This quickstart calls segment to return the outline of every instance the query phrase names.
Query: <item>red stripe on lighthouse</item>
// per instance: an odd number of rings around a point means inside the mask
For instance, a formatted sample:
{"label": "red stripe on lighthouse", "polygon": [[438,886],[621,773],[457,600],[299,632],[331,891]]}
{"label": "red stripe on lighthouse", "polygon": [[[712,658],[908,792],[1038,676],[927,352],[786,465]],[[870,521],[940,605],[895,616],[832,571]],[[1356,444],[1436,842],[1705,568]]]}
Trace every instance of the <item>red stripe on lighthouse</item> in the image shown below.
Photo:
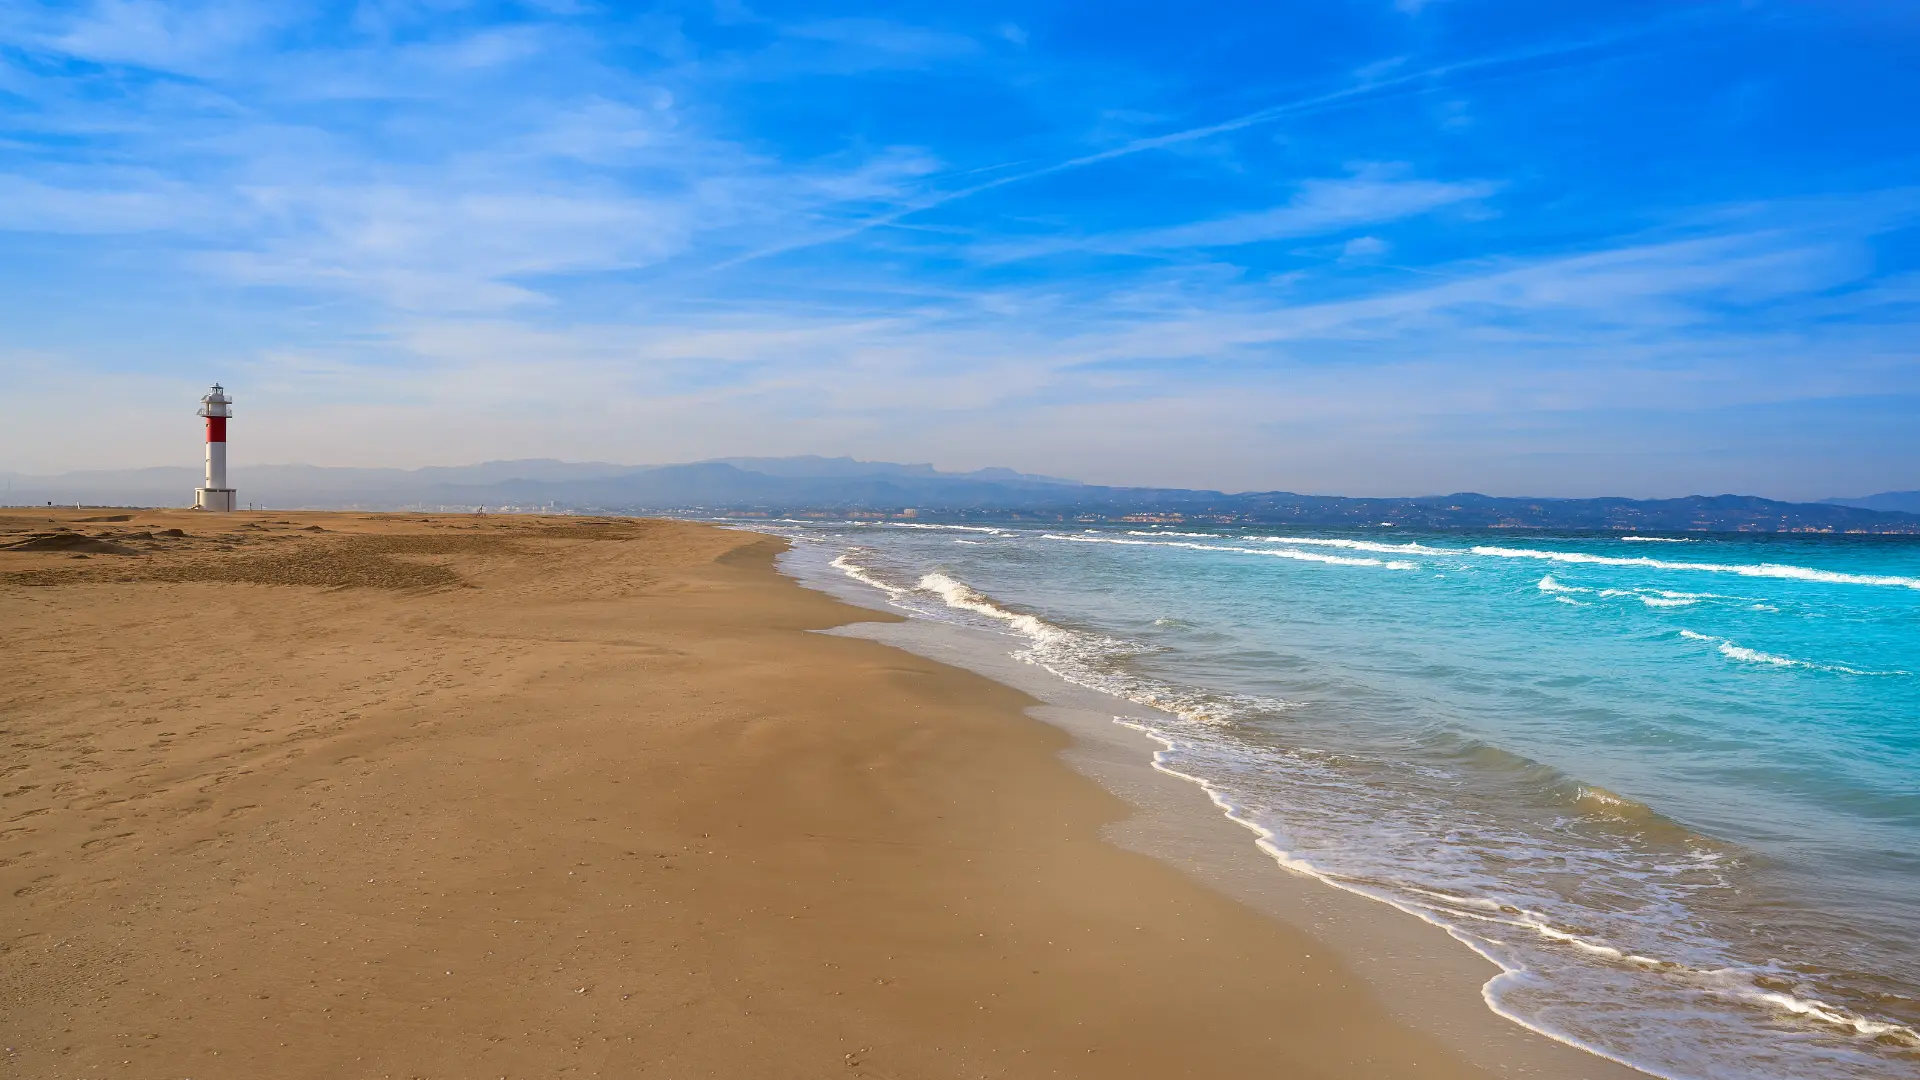
{"label": "red stripe on lighthouse", "polygon": [[223,443],[227,441],[226,432],[226,426],[227,418],[221,417],[206,417],[208,443],[218,442]]}

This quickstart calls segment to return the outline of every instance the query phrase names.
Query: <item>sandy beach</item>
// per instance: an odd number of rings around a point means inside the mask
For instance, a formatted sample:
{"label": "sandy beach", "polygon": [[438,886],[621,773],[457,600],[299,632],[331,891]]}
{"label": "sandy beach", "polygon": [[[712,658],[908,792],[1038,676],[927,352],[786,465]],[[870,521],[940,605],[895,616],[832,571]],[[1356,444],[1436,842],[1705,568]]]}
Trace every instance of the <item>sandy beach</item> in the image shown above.
{"label": "sandy beach", "polygon": [[781,541],[697,524],[552,516],[0,511],[0,544],[41,541],[0,554],[0,715],[7,746],[0,784],[0,1039],[11,1077],[822,1077],[1458,1077],[1497,1075],[1382,1003],[1368,976],[1296,925],[1107,838],[1129,806],[1062,761],[1069,737],[1026,714],[1036,701],[1011,687],[871,640],[809,632],[888,618],[803,588],[773,569]]}

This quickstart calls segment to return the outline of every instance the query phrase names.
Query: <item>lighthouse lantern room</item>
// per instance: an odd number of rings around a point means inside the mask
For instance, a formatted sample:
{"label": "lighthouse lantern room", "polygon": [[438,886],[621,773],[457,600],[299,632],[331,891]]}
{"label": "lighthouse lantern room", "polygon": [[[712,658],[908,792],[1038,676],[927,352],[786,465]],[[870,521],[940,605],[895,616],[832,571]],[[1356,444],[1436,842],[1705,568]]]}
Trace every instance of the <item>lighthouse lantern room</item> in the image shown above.
{"label": "lighthouse lantern room", "polygon": [[227,484],[227,421],[231,416],[231,399],[226,396],[221,385],[215,384],[208,395],[204,396],[198,414],[206,420],[205,483],[195,491],[195,509],[226,512],[236,508],[236,490]]}

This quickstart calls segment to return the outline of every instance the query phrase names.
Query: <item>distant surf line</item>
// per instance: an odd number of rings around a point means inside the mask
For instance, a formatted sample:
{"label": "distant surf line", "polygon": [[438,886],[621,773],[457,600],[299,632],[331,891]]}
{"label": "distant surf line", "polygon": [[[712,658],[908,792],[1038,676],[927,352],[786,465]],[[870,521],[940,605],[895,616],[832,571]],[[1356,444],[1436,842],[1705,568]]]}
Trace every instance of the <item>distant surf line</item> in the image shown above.
{"label": "distant surf line", "polygon": [[1669,561],[1643,557],[1624,558],[1596,555],[1583,552],[1557,552],[1534,549],[1476,546],[1468,550],[1475,555],[1506,558],[1527,558],[1571,564],[1582,564],[1735,574],[1739,576],[1807,581],[1823,583],[1899,587],[1920,590],[1920,578],[1891,575],[1864,575],[1822,570],[1785,564],[1725,564]]}
{"label": "distant surf line", "polygon": [[1281,548],[1269,549],[1246,548],[1223,545],[1209,545],[1180,541],[1131,540],[1098,536],[1079,536],[1049,533],[1042,536],[1050,540],[1089,543],[1097,543],[1132,546],[1179,548],[1281,558],[1334,565],[1383,567],[1394,570],[1410,570],[1418,568],[1410,562],[1347,557]]}
{"label": "distant surf line", "polygon": [[[1747,577],[1920,589],[1920,578],[1892,575],[1854,574],[1786,564],[1677,562],[1643,556],[1631,557],[1608,556],[1576,551],[1560,551],[1480,545],[1464,549],[1431,547],[1415,543],[1393,544],[1337,538],[1272,536],[1244,537],[1219,534],[1130,531],[1129,536],[1173,536],[1222,540],[1244,540],[1308,546],[1330,546],[1387,554],[1497,557],[1515,559],[1524,558],[1564,563],[1732,574]],[[1082,539],[1050,534],[1053,539]],[[1117,539],[1103,539],[1109,543],[1123,543]],[[1215,547],[1220,550],[1251,550]],[[1182,546],[1167,542],[1162,546]]]}

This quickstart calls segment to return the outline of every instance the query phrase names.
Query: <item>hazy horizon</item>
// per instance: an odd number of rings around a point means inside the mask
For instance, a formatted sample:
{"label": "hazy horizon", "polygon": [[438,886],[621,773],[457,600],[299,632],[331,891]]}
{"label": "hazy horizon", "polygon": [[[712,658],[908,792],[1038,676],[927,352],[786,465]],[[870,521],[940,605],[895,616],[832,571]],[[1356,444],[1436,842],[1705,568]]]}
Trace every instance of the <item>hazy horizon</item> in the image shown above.
{"label": "hazy horizon", "polygon": [[785,3],[665,3],[638,10],[563,4],[28,3],[0,8],[0,321],[0,469],[30,474],[199,462],[196,399],[217,379],[236,397],[232,460],[382,468],[523,457],[660,463],[808,453],[1064,476],[1099,484],[1383,496],[1425,493],[1651,498],[1731,492],[1802,501],[1920,488],[1920,117],[1898,102],[1920,99],[1920,15],[1873,5],[1590,3],[1554,6],[1456,0],[1162,7]]}
{"label": "hazy horizon", "polygon": [[[263,462],[234,467],[234,475],[241,476],[250,470],[301,469],[390,469],[410,473],[431,470],[457,471],[528,463],[632,470],[655,469],[704,464],[735,464],[744,454],[727,457],[675,462],[651,462],[569,461],[552,458],[495,459],[456,463],[442,462],[416,466],[331,466],[302,462]],[[942,476],[964,476],[983,471],[1005,471],[1029,478],[1127,488],[1157,488],[1218,491],[1230,495],[1290,490],[1270,488],[1229,488],[1216,485],[1158,485],[1122,482],[1113,483],[1088,481],[1080,477],[1039,474],[993,465],[954,470],[929,462],[882,461],[838,455],[799,455],[762,459],[788,462],[812,459],[887,467],[930,468]],[[1756,492],[1699,490],[1673,494],[1652,495],[1618,491],[1579,495],[1562,495],[1532,491],[1491,491],[1462,488],[1446,491],[1353,492],[1300,490],[1292,493],[1313,496],[1406,499],[1466,494],[1474,494],[1505,498],[1582,499],[1614,497],[1643,500],[1725,495],[1750,496]],[[39,480],[79,474],[120,474],[162,469],[178,469],[193,477],[199,475],[199,464],[176,463],[42,473],[0,469],[0,475],[10,480]],[[1791,502],[1817,502],[1829,499],[1852,499],[1907,492],[1888,489],[1879,491],[1841,492],[1816,498],[1781,500]],[[750,464],[738,464],[743,470],[754,471]],[[540,479],[533,474],[516,479]]]}

